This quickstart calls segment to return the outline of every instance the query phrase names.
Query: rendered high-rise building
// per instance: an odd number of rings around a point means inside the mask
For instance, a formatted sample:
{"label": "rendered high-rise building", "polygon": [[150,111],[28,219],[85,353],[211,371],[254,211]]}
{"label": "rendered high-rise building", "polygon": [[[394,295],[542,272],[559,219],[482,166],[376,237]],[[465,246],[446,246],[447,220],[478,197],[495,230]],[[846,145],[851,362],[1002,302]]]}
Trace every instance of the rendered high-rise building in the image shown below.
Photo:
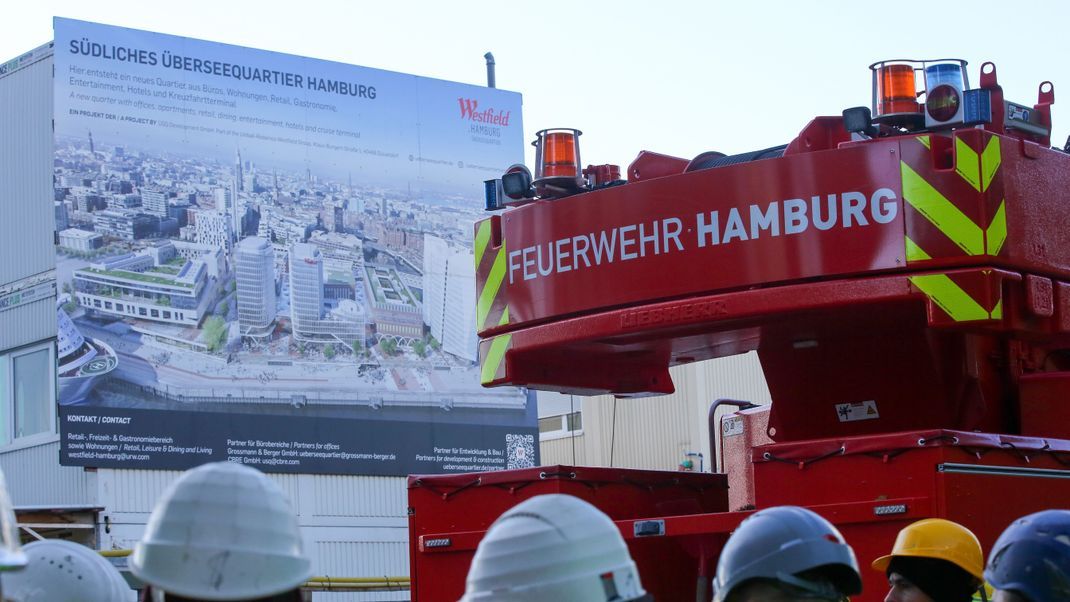
{"label": "rendered high-rise building", "polygon": [[297,243],[291,247],[289,264],[290,276],[290,301],[293,329],[298,338],[304,338],[313,322],[320,320],[323,306],[323,268],[322,257],[317,247],[306,243]]}
{"label": "rendered high-rise building", "polygon": [[55,227],[57,232],[60,232],[69,228],[70,228],[70,225],[68,209],[66,203],[59,201],[54,201]]}
{"label": "rendered high-rise building", "polygon": [[348,345],[363,341],[364,327],[364,310],[350,299],[341,303],[338,309],[325,314],[324,307],[324,259],[317,247],[307,243],[296,243],[291,247],[289,261],[290,305],[291,322],[293,335],[296,340],[323,343],[339,342]]}
{"label": "rendered high-rise building", "polygon": [[223,248],[227,250],[231,249],[233,232],[230,218],[227,214],[216,211],[203,211],[196,214],[197,242]]}
{"label": "rendered high-rise building", "polygon": [[240,150],[239,148],[236,153],[235,176],[235,186],[239,192],[244,190],[243,177],[243,167]]}
{"label": "rendered high-rise building", "polygon": [[235,276],[237,288],[237,307],[240,327],[243,335],[250,336],[260,336],[268,334],[276,315],[276,295],[274,273],[274,251],[269,241],[259,237],[252,237],[242,240],[235,248]]}
{"label": "rendered high-rise building", "polygon": [[475,276],[474,257],[471,250],[458,245],[453,245],[440,238],[424,234],[423,314],[425,323],[429,326],[431,335],[441,343],[443,350],[455,356],[477,362],[478,342],[475,311],[476,305],[474,281]]}
{"label": "rendered high-rise building", "polygon": [[212,190],[212,198],[216,211],[223,212],[227,211],[230,207],[232,203],[233,191],[229,188],[217,187]]}
{"label": "rendered high-rise building", "polygon": [[142,207],[145,213],[151,214],[160,217],[168,217],[168,210],[167,195],[164,191],[152,189],[141,189],[141,197]]}
{"label": "rendered high-rise building", "polygon": [[240,150],[236,151],[235,175],[231,185],[230,204],[227,209],[231,219],[231,227],[233,235],[240,240],[242,236],[241,212],[240,194],[244,189],[243,167]]}

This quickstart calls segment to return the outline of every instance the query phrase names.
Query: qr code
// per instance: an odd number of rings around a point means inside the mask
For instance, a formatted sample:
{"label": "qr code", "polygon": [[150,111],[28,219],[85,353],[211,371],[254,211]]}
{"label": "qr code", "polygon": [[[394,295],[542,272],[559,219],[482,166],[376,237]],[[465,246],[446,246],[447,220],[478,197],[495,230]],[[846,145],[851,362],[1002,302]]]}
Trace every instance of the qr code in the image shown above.
{"label": "qr code", "polygon": [[532,468],[535,464],[534,435],[506,434],[507,456],[507,469]]}

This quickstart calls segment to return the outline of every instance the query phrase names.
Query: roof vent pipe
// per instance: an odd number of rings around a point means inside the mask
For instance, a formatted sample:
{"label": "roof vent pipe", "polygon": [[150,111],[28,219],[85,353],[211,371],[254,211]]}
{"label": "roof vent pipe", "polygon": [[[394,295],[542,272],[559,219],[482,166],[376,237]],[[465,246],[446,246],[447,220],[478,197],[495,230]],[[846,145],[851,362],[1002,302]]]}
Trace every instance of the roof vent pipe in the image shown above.
{"label": "roof vent pipe", "polygon": [[490,88],[496,88],[495,75],[495,62],[493,54],[491,52],[487,52],[484,56],[486,60],[487,78],[487,86]]}

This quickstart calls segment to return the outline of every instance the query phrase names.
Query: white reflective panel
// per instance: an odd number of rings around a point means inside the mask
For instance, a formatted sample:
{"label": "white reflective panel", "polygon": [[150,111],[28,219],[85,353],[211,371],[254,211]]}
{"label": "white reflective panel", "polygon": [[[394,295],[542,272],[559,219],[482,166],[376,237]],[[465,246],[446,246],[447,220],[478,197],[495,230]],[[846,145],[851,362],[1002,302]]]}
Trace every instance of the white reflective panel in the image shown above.
{"label": "white reflective panel", "polygon": [[51,388],[49,384],[50,376],[50,354],[48,349],[41,349],[13,357],[12,367],[13,397],[15,409],[15,434],[17,438],[50,431],[51,399],[49,393]]}
{"label": "white reflective panel", "polygon": [[12,430],[10,427],[12,414],[11,407],[10,382],[9,368],[8,367],[9,362],[7,357],[0,356],[0,445],[5,445],[10,443]]}

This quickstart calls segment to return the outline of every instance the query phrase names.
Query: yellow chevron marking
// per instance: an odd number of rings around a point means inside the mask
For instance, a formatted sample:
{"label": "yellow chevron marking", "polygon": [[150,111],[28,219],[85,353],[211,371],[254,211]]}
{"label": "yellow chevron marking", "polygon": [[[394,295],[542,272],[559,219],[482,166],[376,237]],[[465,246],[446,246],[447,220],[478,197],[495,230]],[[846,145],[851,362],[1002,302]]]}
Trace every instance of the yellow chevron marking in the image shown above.
{"label": "yellow chevron marking", "polygon": [[986,250],[989,255],[998,255],[1007,237],[1007,226],[1005,200],[1003,200],[987,229],[986,234]]}
{"label": "yellow chevron marking", "polygon": [[901,161],[901,169],[904,200],[916,209],[969,255],[981,255],[984,251],[984,240],[983,231],[975,223],[908,165]]}
{"label": "yellow chevron marking", "polygon": [[919,136],[914,139],[916,140],[927,148],[931,148],[929,136],[925,135],[926,136]]}
{"label": "yellow chevron marking", "polygon": [[493,338],[486,356],[481,367],[481,384],[486,384],[494,380],[500,366],[504,358],[505,353],[509,346],[511,339],[511,333]]}
{"label": "yellow chevron marking", "polygon": [[475,259],[475,263],[477,270],[482,260],[485,251],[490,239],[491,229],[491,219],[487,219],[480,223],[476,235],[474,245]]}
{"label": "yellow chevron marking", "polygon": [[905,237],[906,247],[906,257],[908,262],[927,260],[932,258],[912,240],[908,237]]}
{"label": "yellow chevron marking", "polygon": [[494,262],[485,282],[483,290],[479,294],[477,305],[477,320],[476,325],[479,330],[486,327],[485,323],[505,276],[506,270],[506,246],[503,244],[495,258]]}
{"label": "yellow chevron marking", "polygon": [[994,136],[989,141],[984,150],[981,156],[981,190],[986,191],[1000,168],[1001,162],[1001,154],[999,138]]}
{"label": "yellow chevron marking", "polygon": [[955,137],[956,149],[955,169],[958,174],[977,191],[981,192],[980,161],[980,156],[961,137]]}
{"label": "yellow chevron marking", "polygon": [[955,321],[973,321],[990,319],[991,314],[945,274],[932,274],[909,277],[910,281]]}

